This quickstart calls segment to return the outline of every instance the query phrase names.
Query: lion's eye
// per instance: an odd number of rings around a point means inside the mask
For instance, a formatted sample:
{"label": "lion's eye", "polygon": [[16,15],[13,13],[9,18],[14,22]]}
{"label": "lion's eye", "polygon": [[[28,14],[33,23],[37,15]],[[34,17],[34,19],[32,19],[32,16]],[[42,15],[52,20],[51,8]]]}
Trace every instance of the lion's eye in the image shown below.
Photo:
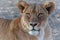
{"label": "lion's eye", "polygon": [[26,17],[29,17],[30,19],[30,13],[26,13]]}
{"label": "lion's eye", "polygon": [[38,15],[39,19],[41,17],[43,17],[43,13],[39,13]]}

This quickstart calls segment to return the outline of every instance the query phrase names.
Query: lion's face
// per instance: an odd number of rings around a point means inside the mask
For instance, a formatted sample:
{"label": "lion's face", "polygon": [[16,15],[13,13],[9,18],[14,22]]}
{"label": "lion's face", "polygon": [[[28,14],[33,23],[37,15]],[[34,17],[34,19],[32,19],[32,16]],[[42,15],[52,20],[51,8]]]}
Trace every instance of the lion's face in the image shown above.
{"label": "lion's face", "polygon": [[[24,13],[23,15],[22,13],[22,19],[23,23],[24,27],[23,25],[24,29],[25,29],[25,28],[29,30],[29,33],[32,32],[32,34],[36,34],[39,33],[39,32],[42,26],[43,28],[45,25],[48,14],[48,12],[47,14],[41,6],[40,8],[40,5],[35,6],[37,5],[32,5],[34,6],[29,6],[25,12]],[[34,7],[35,7],[35,8],[34,9]]]}
{"label": "lion's face", "polygon": [[[48,3],[43,5],[37,4],[31,4],[29,5],[25,2],[19,2],[18,5],[18,9],[19,7],[20,11],[22,14],[21,22],[24,30],[28,31],[29,34],[34,35],[38,35],[39,34],[41,29],[44,28],[45,28],[47,20],[47,18],[50,14],[52,10],[53,11],[54,8],[54,4],[51,2]],[[47,5],[48,5],[48,6],[47,7]],[[52,9],[52,8],[53,8],[53,9]]]}

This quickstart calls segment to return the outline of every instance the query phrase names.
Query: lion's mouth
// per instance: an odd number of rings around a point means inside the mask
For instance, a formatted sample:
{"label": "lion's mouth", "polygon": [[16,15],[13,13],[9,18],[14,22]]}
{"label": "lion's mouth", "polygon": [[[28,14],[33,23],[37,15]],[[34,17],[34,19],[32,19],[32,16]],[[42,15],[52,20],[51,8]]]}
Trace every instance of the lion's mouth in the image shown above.
{"label": "lion's mouth", "polygon": [[40,29],[36,30],[37,29],[33,29],[30,31],[40,31]]}
{"label": "lion's mouth", "polygon": [[38,35],[40,33],[40,29],[36,30],[38,29],[31,29],[29,32],[30,35]]}

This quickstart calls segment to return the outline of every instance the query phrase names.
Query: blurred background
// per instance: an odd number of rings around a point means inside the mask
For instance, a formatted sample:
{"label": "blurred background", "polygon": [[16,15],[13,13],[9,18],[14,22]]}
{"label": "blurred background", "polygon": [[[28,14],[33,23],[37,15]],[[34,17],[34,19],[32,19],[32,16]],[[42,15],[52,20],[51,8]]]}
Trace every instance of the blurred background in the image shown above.
{"label": "blurred background", "polygon": [[[50,15],[48,21],[50,26],[52,27],[53,35],[54,40],[60,40],[60,0],[23,0],[29,3],[41,3],[50,2],[54,2],[55,4],[55,8],[54,12]],[[16,18],[21,15],[20,14],[20,13],[17,7],[17,4],[18,0],[0,0],[0,18],[11,19]]]}

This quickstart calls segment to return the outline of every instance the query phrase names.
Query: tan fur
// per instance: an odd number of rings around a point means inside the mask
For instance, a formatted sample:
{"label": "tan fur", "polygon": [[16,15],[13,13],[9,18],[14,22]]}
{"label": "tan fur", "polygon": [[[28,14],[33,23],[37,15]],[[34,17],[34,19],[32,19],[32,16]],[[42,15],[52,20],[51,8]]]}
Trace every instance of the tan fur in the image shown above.
{"label": "tan fur", "polygon": [[[51,2],[49,2],[47,4],[45,3],[45,4],[43,4],[41,7],[40,4],[37,4],[37,5],[36,4],[31,4],[30,5],[23,1],[20,1],[18,2],[18,8],[20,11],[22,15],[21,17],[18,17],[17,19],[9,20],[7,19],[0,18],[0,40],[40,40],[40,39],[38,39],[38,35],[41,35],[39,34],[37,35],[37,36],[31,35],[28,33],[29,31],[30,26],[29,23],[34,21],[34,22],[38,22],[38,27],[37,28],[44,28],[45,35],[44,35],[44,40],[52,40],[52,31],[51,31],[51,28],[47,26],[47,27],[40,27],[41,25],[44,25],[47,22],[47,18],[49,15],[54,10],[54,3]],[[39,13],[44,13],[42,15],[45,15],[41,17],[41,19],[37,18],[37,16]],[[51,6],[50,11],[46,10],[46,7]],[[26,15],[26,13],[28,14]],[[26,16],[25,15],[26,15]],[[27,16],[27,17],[26,17]],[[25,29],[26,28],[26,29]]]}

